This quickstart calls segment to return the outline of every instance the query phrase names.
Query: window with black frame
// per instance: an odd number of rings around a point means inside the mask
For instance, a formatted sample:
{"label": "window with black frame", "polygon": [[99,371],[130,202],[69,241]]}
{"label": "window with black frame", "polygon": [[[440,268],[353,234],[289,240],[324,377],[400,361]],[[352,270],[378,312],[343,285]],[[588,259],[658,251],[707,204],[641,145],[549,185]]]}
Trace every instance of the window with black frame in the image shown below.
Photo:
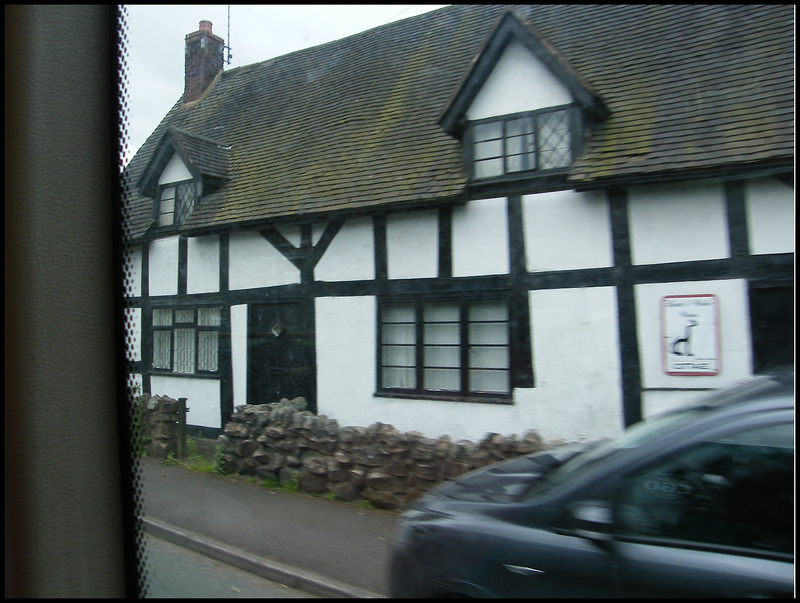
{"label": "window with black frame", "polygon": [[380,365],[379,369],[380,391],[385,392],[446,396],[509,397],[511,392],[509,313],[507,300],[482,300],[407,301],[382,303],[380,310]]}
{"label": "window with black frame", "polygon": [[566,168],[571,164],[573,157],[573,136],[574,132],[572,110],[568,107],[557,108],[476,121],[470,125],[472,163],[472,173],[475,180],[495,178]]}
{"label": "window with black frame", "polygon": [[199,307],[197,308],[154,308],[152,316],[153,334],[153,370],[179,374],[205,374],[218,372],[219,335],[221,322],[221,307]]}

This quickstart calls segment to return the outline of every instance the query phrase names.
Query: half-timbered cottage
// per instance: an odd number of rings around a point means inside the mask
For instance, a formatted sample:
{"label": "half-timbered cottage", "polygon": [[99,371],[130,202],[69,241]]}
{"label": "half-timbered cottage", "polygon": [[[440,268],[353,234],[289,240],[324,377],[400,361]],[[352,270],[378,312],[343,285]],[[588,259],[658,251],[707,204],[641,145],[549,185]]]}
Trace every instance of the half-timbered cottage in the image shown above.
{"label": "half-timbered cottage", "polygon": [[794,212],[793,175],[793,6],[635,5],[450,6],[306,50],[225,71],[222,42],[207,21],[186,37],[185,91],[126,168],[126,221],[131,371],[145,392],[188,398],[189,423],[211,435],[219,432],[236,406],[304,396],[312,410],[350,426],[382,422],[435,437],[479,439],[488,432],[511,434],[535,429],[546,439],[570,440],[613,435],[638,420],[793,358]]}

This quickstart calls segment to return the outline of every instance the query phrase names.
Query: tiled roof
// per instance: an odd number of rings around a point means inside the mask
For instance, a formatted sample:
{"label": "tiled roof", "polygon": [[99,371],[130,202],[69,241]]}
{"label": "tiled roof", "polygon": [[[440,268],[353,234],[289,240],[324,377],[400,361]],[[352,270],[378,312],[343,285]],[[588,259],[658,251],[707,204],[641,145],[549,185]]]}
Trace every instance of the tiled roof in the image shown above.
{"label": "tiled roof", "polygon": [[[228,183],[204,198],[181,230],[230,227],[247,222],[294,219],[340,210],[363,211],[391,204],[414,206],[458,200],[463,196],[467,178],[460,142],[447,135],[436,122],[504,10],[505,6],[453,5],[340,40],[225,72],[204,100],[184,108],[179,100],[127,167],[131,182],[136,182],[169,127],[184,135],[189,153],[197,153],[199,137],[229,145]],[[602,98],[611,116],[588,135],[583,154],[575,161],[569,179],[577,185],[587,186],[633,178],[649,178],[679,171],[701,174],[731,166],[793,166],[794,7],[741,5],[550,5],[513,7],[563,62]],[[152,200],[132,193],[127,215],[129,235],[140,236],[152,221]],[[205,155],[206,167],[217,162]]]}
{"label": "tiled roof", "polygon": [[219,180],[226,180],[229,176],[229,153],[230,147],[222,142],[189,133],[173,126],[170,131],[176,142],[181,148],[186,158],[197,171],[209,178]]}

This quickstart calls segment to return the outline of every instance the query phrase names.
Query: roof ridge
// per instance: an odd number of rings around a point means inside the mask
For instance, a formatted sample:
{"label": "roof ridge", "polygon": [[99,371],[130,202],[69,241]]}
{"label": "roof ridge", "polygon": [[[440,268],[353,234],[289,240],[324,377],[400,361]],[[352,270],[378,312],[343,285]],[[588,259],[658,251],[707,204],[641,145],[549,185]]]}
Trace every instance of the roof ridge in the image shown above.
{"label": "roof ridge", "polygon": [[369,29],[351,34],[326,42],[291,51],[262,60],[235,67],[229,70],[223,71],[223,75],[227,73],[233,74],[240,70],[250,68],[254,68],[287,58],[296,56],[306,52],[317,51],[330,46],[353,38],[366,37],[380,29],[404,24],[408,21],[414,19],[421,19],[429,17],[441,11],[449,9],[457,5],[447,5],[437,9],[400,19],[375,26]]}

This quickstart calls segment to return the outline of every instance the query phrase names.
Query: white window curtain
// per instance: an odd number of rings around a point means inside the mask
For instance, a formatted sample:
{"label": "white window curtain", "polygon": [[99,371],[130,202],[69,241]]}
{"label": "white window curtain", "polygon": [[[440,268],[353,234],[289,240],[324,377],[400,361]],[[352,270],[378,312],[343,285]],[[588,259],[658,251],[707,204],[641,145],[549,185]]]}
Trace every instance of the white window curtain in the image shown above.
{"label": "white window curtain", "polygon": [[506,303],[501,301],[486,301],[472,304],[469,309],[469,391],[488,393],[510,393],[510,367],[508,325],[508,309]]}
{"label": "white window curtain", "polygon": [[[468,302],[458,301],[429,302],[421,304],[409,303],[383,304],[381,310],[381,387],[439,392],[470,392],[492,394],[507,394],[511,392],[509,338],[509,318],[507,302],[502,300]],[[417,352],[422,354],[422,367],[417,364]],[[422,383],[415,381],[420,370]],[[421,328],[421,342],[416,338]]]}
{"label": "white window curtain", "polygon": [[383,307],[382,330],[382,382],[384,387],[411,389],[416,387],[415,371],[416,357],[415,347],[416,339],[415,313],[413,304],[388,304]]}
{"label": "white window curtain", "polygon": [[200,331],[198,334],[198,346],[197,369],[200,371],[218,371],[218,342],[219,334],[215,331]]}
{"label": "white window curtain", "polygon": [[220,327],[221,322],[221,309],[218,307],[202,307],[197,309],[198,315],[198,326]]}
{"label": "white window curtain", "polygon": [[[171,360],[172,334],[171,329],[161,330],[155,329],[153,335],[153,368],[171,370]],[[161,309],[154,309],[152,314],[154,327],[172,327],[172,309]]]}
{"label": "white window curtain", "polygon": [[171,331],[167,330],[158,330],[154,332],[153,349],[153,368],[160,369],[171,369]]}
{"label": "white window curtain", "polygon": [[454,303],[433,303],[424,305],[423,316],[424,362],[423,381],[424,388],[430,390],[456,391],[460,390],[460,313],[459,306]]}
{"label": "white window curtain", "polygon": [[219,328],[221,324],[221,307],[202,307],[195,309],[170,309],[158,308],[153,310],[153,367],[157,369],[171,370],[176,373],[191,374],[199,371],[208,372],[218,372]]}
{"label": "white window curtain", "polygon": [[175,359],[174,368],[174,372],[179,373],[195,373],[195,329],[175,329],[174,334],[174,355]]}

